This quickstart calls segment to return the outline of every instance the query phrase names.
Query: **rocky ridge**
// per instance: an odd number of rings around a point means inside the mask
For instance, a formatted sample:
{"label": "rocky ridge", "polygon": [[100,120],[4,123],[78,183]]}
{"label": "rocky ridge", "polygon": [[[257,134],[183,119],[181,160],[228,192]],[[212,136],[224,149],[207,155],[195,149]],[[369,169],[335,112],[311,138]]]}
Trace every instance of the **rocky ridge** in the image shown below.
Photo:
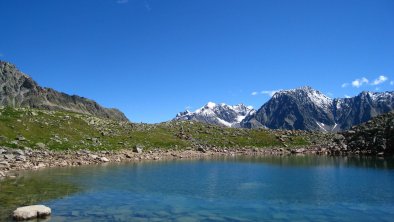
{"label": "rocky ridge", "polygon": [[222,126],[240,128],[240,123],[245,117],[251,113],[256,111],[251,107],[245,106],[244,104],[240,104],[232,106],[223,103],[217,104],[209,101],[206,105],[200,108],[193,112],[187,110],[183,112],[178,113],[174,119],[175,120],[189,120],[212,124]]}
{"label": "rocky ridge", "polygon": [[385,92],[381,93],[373,92],[363,92],[356,96],[351,98],[332,99],[320,92],[310,87],[303,87],[295,89],[280,91],[274,94],[272,98],[254,113],[249,114],[241,123],[241,127],[252,128],[267,127],[273,129],[292,129],[331,132],[344,131],[355,125],[365,122],[378,115],[394,110],[394,92]]}
{"label": "rocky ridge", "polygon": [[25,107],[50,110],[62,110],[92,115],[103,118],[124,121],[128,121],[125,115],[120,111],[116,109],[112,109],[104,108],[95,101],[74,95],[70,95],[56,91],[56,90],[39,86],[32,78],[18,70],[15,65],[7,62],[0,61],[0,106],[21,107]]}
{"label": "rocky ridge", "polygon": [[360,125],[352,127],[351,129],[340,134],[343,135],[338,142],[341,144],[346,144],[347,150],[351,150],[352,152],[359,153],[376,154],[380,156],[386,155],[390,155],[394,154],[394,111],[386,114],[376,117]]}

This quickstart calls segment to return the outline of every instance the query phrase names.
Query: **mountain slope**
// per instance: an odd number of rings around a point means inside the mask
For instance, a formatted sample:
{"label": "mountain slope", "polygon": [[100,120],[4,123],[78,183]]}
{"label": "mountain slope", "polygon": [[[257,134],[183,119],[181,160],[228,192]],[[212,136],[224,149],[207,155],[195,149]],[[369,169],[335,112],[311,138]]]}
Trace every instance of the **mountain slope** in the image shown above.
{"label": "mountain slope", "polygon": [[301,88],[290,90],[284,90],[277,93],[255,113],[248,115],[241,123],[241,127],[250,128],[266,127],[274,129],[294,129],[307,130],[330,131],[339,131],[348,129],[352,126],[367,121],[373,117],[394,110],[394,92],[377,93],[367,92],[363,92],[353,98],[335,99],[331,99],[320,92],[310,87],[301,87]]}
{"label": "mountain slope", "polygon": [[[284,143],[280,137],[284,132],[257,129],[253,130],[247,130],[234,128],[222,127],[199,122],[183,121],[171,121],[158,124],[142,124],[99,118],[94,116],[64,111],[53,111],[34,109],[0,107],[0,154],[2,147],[9,147],[23,149],[27,147],[39,149],[46,148],[53,150],[112,150],[129,149],[136,146],[143,146],[145,150],[169,149],[182,150],[201,147],[206,149],[213,148],[243,148],[241,149],[282,147]],[[298,132],[287,135],[285,143],[288,147],[306,146],[312,143],[307,132]],[[0,163],[3,156],[0,155]]]}
{"label": "mountain slope", "polygon": [[11,63],[0,61],[0,105],[4,106],[19,107],[26,107],[53,110],[62,110],[93,115],[98,117],[124,121],[128,121],[125,115],[120,111],[116,109],[108,109],[101,106],[97,103],[95,101],[74,95],[71,96],[67,94],[59,92],[50,88],[44,88],[40,86],[32,79],[27,75],[21,72]]}
{"label": "mountain slope", "polygon": [[348,146],[346,148],[351,151],[369,153],[379,153],[379,155],[386,155],[394,153],[394,112],[390,112],[385,114],[377,116],[366,122],[357,126],[351,128],[351,130],[341,133],[345,136],[341,138],[344,141],[337,141],[337,142],[346,144]]}
{"label": "mountain slope", "polygon": [[240,127],[240,122],[249,114],[255,111],[250,107],[248,107],[242,104],[240,104],[233,106],[227,105],[223,103],[221,104],[216,104],[209,101],[207,104],[194,112],[191,112],[187,110],[183,112],[178,113],[174,120],[191,120],[217,125],[231,127]]}
{"label": "mountain slope", "polygon": [[355,125],[366,122],[372,118],[377,116],[394,110],[394,92],[384,92],[380,93],[374,92],[365,92],[365,91],[354,97],[350,98],[338,99],[334,100],[334,114],[336,118],[336,122],[340,124],[340,128],[345,130]]}

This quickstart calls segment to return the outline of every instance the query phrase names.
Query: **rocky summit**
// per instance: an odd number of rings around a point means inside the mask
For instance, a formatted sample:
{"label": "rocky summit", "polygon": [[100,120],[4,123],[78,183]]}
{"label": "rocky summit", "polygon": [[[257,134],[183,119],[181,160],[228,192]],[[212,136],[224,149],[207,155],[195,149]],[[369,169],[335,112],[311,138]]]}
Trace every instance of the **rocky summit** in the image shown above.
{"label": "rocky summit", "polygon": [[192,120],[200,122],[212,124],[222,126],[240,128],[240,122],[248,115],[256,111],[251,107],[245,106],[244,104],[240,104],[232,106],[223,103],[217,104],[209,101],[206,105],[200,108],[193,112],[187,110],[183,112],[178,113],[174,120]]}
{"label": "rocky summit", "polygon": [[280,91],[274,94],[272,98],[254,113],[249,115],[240,123],[242,127],[249,128],[254,128],[265,127],[273,129],[308,130],[330,132],[343,131],[348,129],[353,126],[367,121],[374,117],[394,110],[394,92],[363,92],[356,96],[351,98],[346,98],[332,99],[320,92],[310,87],[303,87],[295,89]]}
{"label": "rocky summit", "polygon": [[93,115],[98,117],[123,121],[128,121],[125,115],[120,111],[116,109],[112,109],[104,108],[95,101],[74,95],[70,95],[56,91],[56,90],[39,86],[32,78],[18,70],[15,65],[7,62],[0,61],[0,105],[2,106],[35,108],[49,110],[61,110]]}

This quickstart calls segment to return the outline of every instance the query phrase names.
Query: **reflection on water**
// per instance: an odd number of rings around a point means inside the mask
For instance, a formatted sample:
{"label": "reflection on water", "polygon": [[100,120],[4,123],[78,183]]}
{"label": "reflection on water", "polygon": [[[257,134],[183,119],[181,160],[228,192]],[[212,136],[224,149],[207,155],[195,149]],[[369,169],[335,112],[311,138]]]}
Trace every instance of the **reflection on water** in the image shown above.
{"label": "reflection on water", "polygon": [[3,220],[9,219],[12,209],[16,209],[18,207],[28,205],[32,205],[46,200],[50,200],[67,196],[72,195],[79,191],[79,189],[77,186],[70,183],[63,183],[57,182],[55,178],[51,179],[46,177],[42,177],[38,175],[25,175],[20,177],[3,181],[0,182],[0,221],[5,221]]}
{"label": "reflection on water", "polygon": [[233,160],[234,161],[256,163],[268,164],[279,165],[286,167],[292,166],[297,167],[325,167],[323,166],[332,167],[354,167],[373,168],[390,169],[394,169],[394,158],[387,158],[371,156],[332,156],[300,155],[286,155],[284,156],[272,156],[250,157],[244,157],[246,156],[228,158],[225,160],[229,161]]}
{"label": "reflection on water", "polygon": [[[53,209],[52,221],[231,221],[258,221],[267,220],[292,221],[296,220],[311,221],[391,221],[394,216],[394,164],[392,159],[382,159],[370,157],[289,156],[288,156],[267,156],[255,158],[241,157],[185,161],[164,161],[158,162],[55,169],[47,169],[26,174],[23,178],[36,182],[10,181],[3,182],[1,186],[0,207],[9,211],[10,202],[21,204],[13,199],[18,199],[12,186],[3,184],[23,184],[23,197],[31,203],[44,203]],[[57,186],[47,185],[39,185],[38,181],[47,184],[57,183]]]}

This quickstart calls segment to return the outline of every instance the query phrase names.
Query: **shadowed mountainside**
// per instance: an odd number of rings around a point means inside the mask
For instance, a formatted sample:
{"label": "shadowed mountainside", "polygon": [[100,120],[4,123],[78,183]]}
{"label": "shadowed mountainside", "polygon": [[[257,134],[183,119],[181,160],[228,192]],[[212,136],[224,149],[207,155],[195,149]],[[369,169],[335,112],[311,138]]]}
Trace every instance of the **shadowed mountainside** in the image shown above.
{"label": "shadowed mountainside", "polygon": [[0,105],[14,107],[25,107],[49,110],[61,110],[74,112],[93,115],[98,117],[124,121],[128,121],[127,117],[120,111],[116,109],[112,109],[104,108],[95,101],[74,95],[70,95],[56,91],[56,90],[39,86],[32,78],[18,70],[15,65],[7,62],[0,61]]}
{"label": "shadowed mountainside", "polygon": [[351,98],[332,99],[320,92],[310,87],[303,87],[290,90],[285,90],[275,93],[273,97],[258,110],[245,118],[241,123],[241,126],[247,128],[254,128],[265,127],[273,129],[308,130],[330,132],[343,131],[348,129],[353,126],[367,121],[374,117],[394,110],[394,92],[363,92],[356,96]]}

